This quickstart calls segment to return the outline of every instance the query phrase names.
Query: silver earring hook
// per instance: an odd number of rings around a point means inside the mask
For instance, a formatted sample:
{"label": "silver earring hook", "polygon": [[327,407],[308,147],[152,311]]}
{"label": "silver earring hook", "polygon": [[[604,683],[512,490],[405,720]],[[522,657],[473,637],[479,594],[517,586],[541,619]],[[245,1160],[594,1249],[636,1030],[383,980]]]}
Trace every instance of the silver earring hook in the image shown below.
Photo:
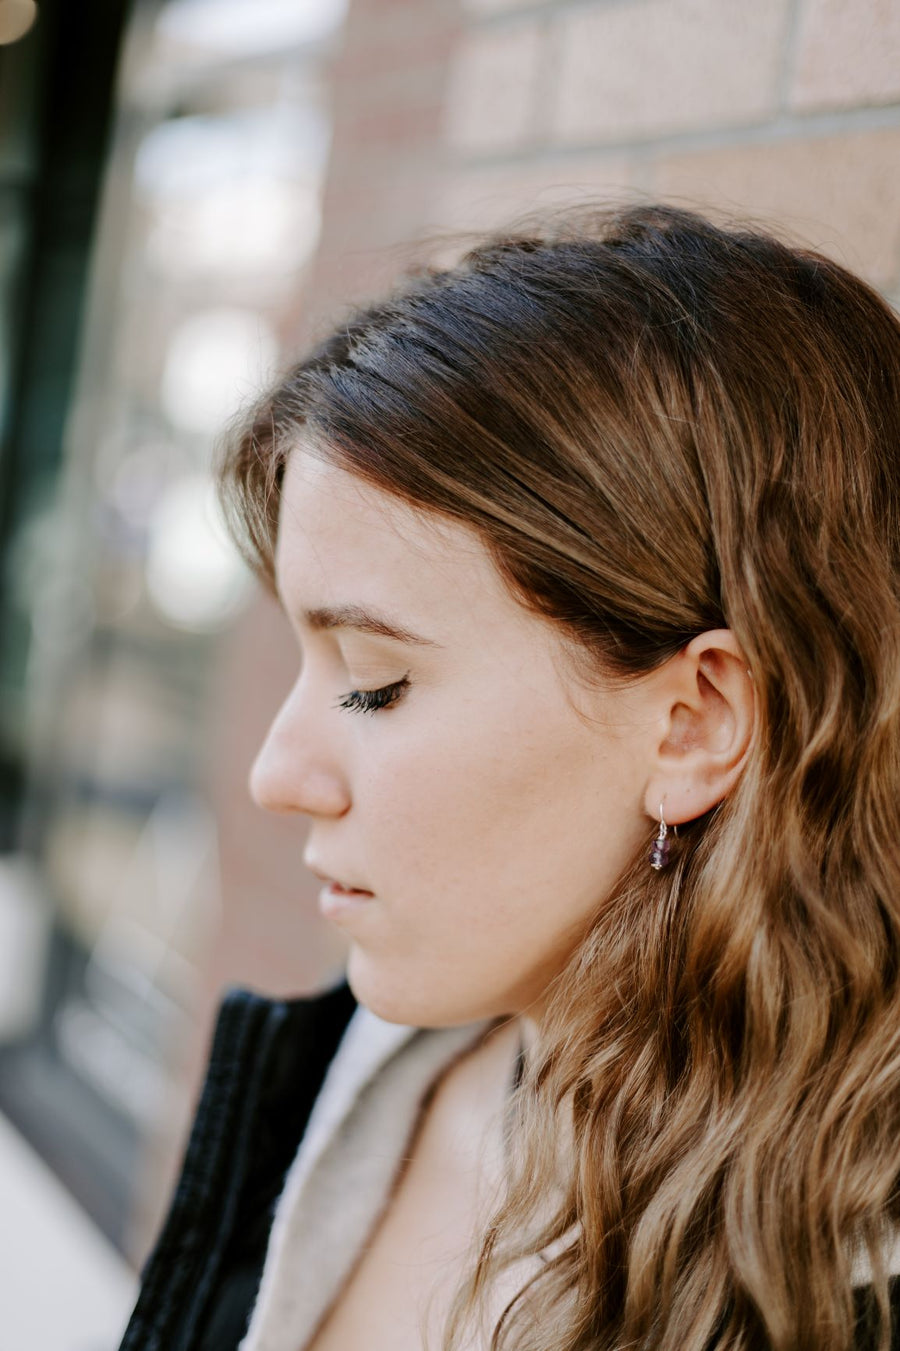
{"label": "silver earring hook", "polygon": [[[658,836],[657,838],[661,841],[665,839],[669,828],[664,819],[663,810],[663,802],[661,801],[659,807],[659,823],[660,827]],[[673,836],[678,837],[678,829],[676,825],[671,826]]]}

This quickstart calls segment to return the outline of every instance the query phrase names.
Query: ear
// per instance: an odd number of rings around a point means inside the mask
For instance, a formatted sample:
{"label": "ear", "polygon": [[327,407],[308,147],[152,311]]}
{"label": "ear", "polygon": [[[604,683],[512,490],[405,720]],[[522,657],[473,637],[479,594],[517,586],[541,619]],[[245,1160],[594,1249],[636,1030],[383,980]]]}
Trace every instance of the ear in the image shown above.
{"label": "ear", "polygon": [[756,704],[752,678],[741,650],[729,628],[703,632],[658,670],[651,700],[658,729],[644,803],[646,813],[658,821],[661,803],[667,825],[695,820],[720,802],[734,786],[748,754],[756,721]]}

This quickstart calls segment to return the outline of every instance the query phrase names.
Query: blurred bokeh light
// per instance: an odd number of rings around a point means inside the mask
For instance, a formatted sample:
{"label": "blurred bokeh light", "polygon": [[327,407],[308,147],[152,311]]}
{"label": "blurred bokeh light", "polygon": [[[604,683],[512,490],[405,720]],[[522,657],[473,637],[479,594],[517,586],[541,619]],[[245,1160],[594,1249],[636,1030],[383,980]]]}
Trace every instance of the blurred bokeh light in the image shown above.
{"label": "blurred bokeh light", "polygon": [[[322,187],[331,134],[325,65],[335,47],[346,8],[344,0],[138,0],[129,10],[116,73],[106,67],[108,129],[93,129],[99,196],[92,233],[79,241],[85,283],[65,405],[59,376],[35,373],[36,445],[22,455],[30,473],[7,530],[6,573],[12,637],[0,655],[4,748],[29,774],[19,846],[0,859],[0,1107],[42,1148],[115,1243],[140,1254],[156,1220],[155,1150],[172,1157],[180,1122],[171,1106],[202,1001],[204,972],[221,914],[219,833],[206,777],[221,643],[252,592],[251,580],[224,528],[213,484],[213,461],[224,427],[277,371],[320,232]],[[0,274],[0,329],[17,341],[15,255],[27,245],[27,217],[0,213],[0,240],[10,267]],[[31,62],[69,53],[32,43],[57,38],[45,16],[15,51]],[[14,120],[0,128],[10,174],[21,172],[23,135]],[[26,126],[33,97],[23,65],[17,115]],[[19,397],[0,361],[0,395]],[[0,0],[0,27],[10,17],[12,0]],[[55,274],[53,300],[58,315],[64,299]],[[75,160],[56,166],[62,184]]]}

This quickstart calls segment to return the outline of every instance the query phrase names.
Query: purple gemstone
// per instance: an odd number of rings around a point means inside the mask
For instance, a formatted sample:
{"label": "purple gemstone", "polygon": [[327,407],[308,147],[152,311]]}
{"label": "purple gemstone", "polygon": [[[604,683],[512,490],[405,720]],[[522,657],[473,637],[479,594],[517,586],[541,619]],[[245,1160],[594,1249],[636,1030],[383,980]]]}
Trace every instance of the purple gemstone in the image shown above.
{"label": "purple gemstone", "polygon": [[651,866],[658,871],[669,863],[670,848],[670,842],[668,838],[662,839],[658,838],[654,840],[649,858]]}

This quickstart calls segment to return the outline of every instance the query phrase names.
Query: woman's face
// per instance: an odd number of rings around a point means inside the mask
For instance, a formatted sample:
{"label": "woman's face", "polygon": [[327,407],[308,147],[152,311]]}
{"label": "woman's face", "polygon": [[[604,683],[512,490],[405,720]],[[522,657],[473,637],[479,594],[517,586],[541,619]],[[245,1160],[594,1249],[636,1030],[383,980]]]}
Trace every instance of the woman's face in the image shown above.
{"label": "woman's face", "polygon": [[[477,536],[462,525],[413,509],[298,446],[289,459],[283,487],[276,565],[279,592],[301,647],[301,670],[252,767],[251,792],[266,809],[303,814],[310,822],[305,861],[314,871],[371,895],[344,897],[323,891],[322,909],[350,940],[348,979],[359,1001],[389,1021],[433,1027],[538,1010],[543,996],[634,851],[651,843],[654,823],[644,811],[646,749],[652,736],[638,686],[587,691],[567,674],[565,639],[558,628],[525,610],[510,594]],[[407,632],[405,638],[366,630],[362,611]],[[367,712],[358,692],[374,692],[381,706]]]}

